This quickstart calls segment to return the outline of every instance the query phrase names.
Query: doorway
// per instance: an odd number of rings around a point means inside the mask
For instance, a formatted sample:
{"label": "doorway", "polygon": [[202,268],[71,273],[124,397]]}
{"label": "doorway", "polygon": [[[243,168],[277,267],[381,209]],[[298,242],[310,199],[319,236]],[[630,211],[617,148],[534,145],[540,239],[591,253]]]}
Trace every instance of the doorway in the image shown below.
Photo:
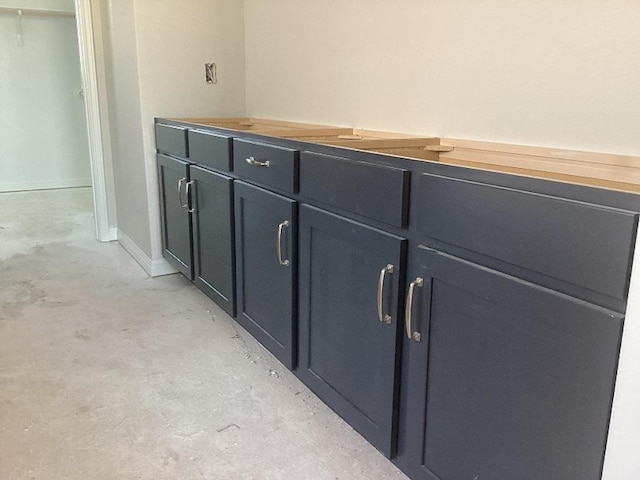
{"label": "doorway", "polygon": [[[98,81],[91,0],[64,0],[50,3],[57,10],[45,10],[46,2],[32,2],[28,0],[0,0],[0,73],[0,115],[9,128],[0,129],[0,167],[3,179],[11,178],[3,174],[8,170],[17,180],[0,187],[0,192],[26,189],[53,188],[87,185],[92,185],[96,237],[100,241],[117,240],[115,218],[111,219],[109,212],[113,210],[113,178],[105,176],[105,157],[103,150],[104,125],[101,121],[101,108],[99,104]],[[66,105],[66,119],[49,113],[49,121],[42,120],[47,116],[43,106],[51,103],[52,76],[46,74],[55,62],[55,55],[38,58],[17,49],[26,47],[27,42],[38,42],[50,29],[63,31],[52,41],[53,45],[64,58],[61,77],[66,77],[59,102]],[[22,153],[21,145],[25,146],[25,151],[39,147],[42,153],[32,156],[41,167],[29,167],[43,178],[37,184],[35,176],[29,176],[23,162],[9,161],[9,151]],[[75,140],[68,153],[57,157],[45,147],[47,138],[60,146],[66,136]],[[13,70],[21,63],[31,74],[32,82],[41,86],[23,84]],[[17,89],[27,90],[31,100],[23,108],[19,106],[19,99],[13,97],[12,81]],[[44,140],[40,142],[37,130],[38,122],[46,124],[41,133]],[[61,163],[64,168],[49,175],[42,175]],[[14,58],[10,59],[4,45],[12,45]],[[44,30],[36,31],[36,25],[45,25]],[[18,128],[18,138],[12,138]],[[60,53],[61,43],[66,47]],[[36,10],[29,6],[43,7]]]}
{"label": "doorway", "polygon": [[91,186],[91,169],[85,116],[75,15],[73,11],[34,9],[22,9],[3,7],[0,1],[0,113],[0,192],[67,188]]}

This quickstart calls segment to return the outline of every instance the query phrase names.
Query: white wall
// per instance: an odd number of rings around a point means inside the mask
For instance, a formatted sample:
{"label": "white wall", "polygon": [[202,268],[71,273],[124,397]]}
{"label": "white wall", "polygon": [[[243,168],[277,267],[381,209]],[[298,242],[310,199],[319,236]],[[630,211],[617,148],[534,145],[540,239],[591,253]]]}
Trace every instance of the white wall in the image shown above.
{"label": "white wall", "polygon": [[[10,191],[91,185],[88,145],[83,100],[78,93],[82,86],[75,19],[71,17],[36,17],[24,15],[21,21],[22,29],[22,46],[18,42],[16,15],[0,14],[0,104],[0,191]],[[40,7],[43,2],[29,2],[23,1],[21,7]],[[0,7],[9,6],[7,2],[0,2]]]}
{"label": "white wall", "polygon": [[[114,176],[116,191],[119,239],[150,274],[164,273],[166,266],[161,253],[160,229],[153,117],[243,115],[245,110],[243,4],[235,0],[117,0],[108,4],[109,31],[106,39],[109,101]],[[218,67],[218,85],[207,85],[204,80],[204,62],[215,62]]]}
{"label": "white wall", "polygon": [[247,85],[247,109],[251,115],[451,137],[632,154],[640,153],[640,87],[640,34],[640,2],[634,0],[597,1],[593,0],[474,1],[462,0],[366,0],[307,2],[292,0],[245,0]]}
{"label": "white wall", "polygon": [[609,435],[603,480],[635,480],[640,479],[640,321],[640,240],[636,243],[635,256],[636,261],[632,275],[628,305],[625,320],[614,402]]}

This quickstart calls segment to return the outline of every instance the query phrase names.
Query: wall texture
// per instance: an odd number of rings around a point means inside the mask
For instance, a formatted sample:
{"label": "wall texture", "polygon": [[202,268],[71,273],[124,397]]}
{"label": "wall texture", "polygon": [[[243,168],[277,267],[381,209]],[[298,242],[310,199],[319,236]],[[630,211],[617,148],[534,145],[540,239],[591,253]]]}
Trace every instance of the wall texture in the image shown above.
{"label": "wall texture", "polygon": [[598,1],[594,0],[476,1],[404,0],[400,2],[373,0],[302,2],[292,0],[245,0],[246,27],[247,109],[252,115],[471,139],[631,154],[640,153],[640,89],[636,88],[640,77],[640,34],[640,3],[636,0]]}

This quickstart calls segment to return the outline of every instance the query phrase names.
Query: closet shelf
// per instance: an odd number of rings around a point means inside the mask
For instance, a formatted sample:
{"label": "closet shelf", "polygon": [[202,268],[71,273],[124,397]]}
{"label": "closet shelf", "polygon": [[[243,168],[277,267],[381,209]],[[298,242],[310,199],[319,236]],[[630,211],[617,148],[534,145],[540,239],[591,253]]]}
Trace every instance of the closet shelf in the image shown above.
{"label": "closet shelf", "polygon": [[0,14],[20,15],[25,16],[35,16],[58,17],[75,17],[75,13],[73,12],[40,9],[22,8],[4,7],[0,7]]}

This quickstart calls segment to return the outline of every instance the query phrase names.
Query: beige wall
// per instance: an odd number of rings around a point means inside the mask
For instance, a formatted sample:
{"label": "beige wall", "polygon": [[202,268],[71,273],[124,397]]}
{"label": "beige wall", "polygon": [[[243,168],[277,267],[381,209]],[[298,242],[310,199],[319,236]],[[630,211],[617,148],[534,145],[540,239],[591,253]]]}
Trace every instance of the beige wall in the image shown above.
{"label": "beige wall", "polygon": [[[108,3],[105,42],[107,87],[119,238],[123,244],[150,274],[164,273],[166,266],[161,254],[159,212],[153,124],[154,117],[199,115],[218,116],[244,114],[244,40],[242,3],[234,0],[191,0],[187,3],[174,0],[117,0]],[[215,62],[218,67],[218,85],[207,85],[204,80],[204,62]]]}
{"label": "beige wall", "polygon": [[531,1],[479,0],[368,0],[305,2],[293,0],[245,0],[246,28],[247,110],[252,115],[453,137],[632,154],[640,154],[640,87],[639,35],[640,3],[636,0],[539,0]]}

